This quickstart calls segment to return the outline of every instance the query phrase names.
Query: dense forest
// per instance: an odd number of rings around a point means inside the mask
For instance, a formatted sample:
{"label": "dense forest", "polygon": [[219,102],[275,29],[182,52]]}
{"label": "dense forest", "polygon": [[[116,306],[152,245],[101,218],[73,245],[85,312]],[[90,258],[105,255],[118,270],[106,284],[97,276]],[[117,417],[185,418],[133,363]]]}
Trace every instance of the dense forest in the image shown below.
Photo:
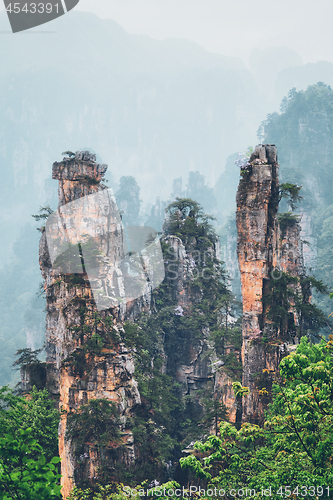
{"label": "dense forest", "polygon": [[[282,359],[279,371],[264,370],[260,396],[267,407],[264,422],[258,424],[240,421],[237,415],[249,388],[242,386],[241,339],[242,308],[235,296],[227,269],[219,254],[220,243],[226,244],[233,229],[233,218],[228,219],[218,195],[218,185],[224,185],[223,179],[229,179],[235,197],[239,174],[237,167],[224,173],[213,192],[199,172],[190,172],[187,188],[183,190],[181,179],[174,179],[171,200],[158,201],[145,216],[144,223],[160,231],[166,278],[152,294],[151,310],[123,323],[120,329],[103,316],[95,316],[92,330],[83,332],[90,340],[85,346],[85,357],[100,355],[103,350],[124,344],[134,358],[135,370],[134,375],[141,400],[125,423],[134,438],[135,460],[129,464],[124,459],[124,422],[116,404],[105,398],[90,400],[68,416],[67,437],[73,444],[76,486],[70,494],[69,500],[125,499],[131,496],[169,498],[255,498],[259,496],[321,498],[333,498],[332,452],[333,448],[333,336],[328,317],[332,309],[332,299],[333,266],[331,257],[332,235],[331,163],[333,143],[333,91],[329,86],[319,83],[303,91],[291,90],[281,105],[281,112],[269,115],[259,128],[258,134],[262,142],[277,144],[282,184],[279,221],[304,219],[307,223],[303,230],[312,241],[303,241],[309,250],[307,285],[326,293],[313,295],[316,306],[307,309],[308,315],[317,314],[305,331],[297,330],[297,339],[290,353]],[[45,298],[38,282],[31,281],[29,262],[37,253],[37,243],[31,235],[35,229],[28,225],[15,246],[14,266],[1,271],[3,281],[12,286],[1,290],[1,301],[8,306],[8,317],[3,318],[4,356],[8,358],[2,367],[4,377],[10,378],[10,353],[14,348],[11,328],[23,321],[36,345],[25,349],[23,331],[18,338],[22,347],[17,353],[16,369],[30,369],[31,385],[27,394],[19,384],[14,391],[5,385],[0,392],[0,494],[3,499],[44,499],[61,498],[58,447],[58,425],[63,409],[56,406],[56,399],[40,378],[46,364],[38,349],[43,340],[33,335],[36,325],[43,329]],[[140,189],[134,176],[123,176],[115,194],[125,227],[140,224]],[[192,364],[188,353],[201,348],[200,374],[186,394],[176,375],[180,368]],[[222,372],[237,403],[234,418],[222,400],[222,391],[215,383]],[[93,448],[101,460],[96,477],[89,477],[89,455]],[[290,278],[286,309],[296,302],[296,294],[290,292]],[[77,350],[66,363],[80,362],[82,351]],[[18,294],[16,289],[24,286],[29,282],[30,293]],[[273,319],[280,325],[282,312],[277,310]],[[179,248],[184,250],[184,262],[179,262]],[[244,161],[241,165],[241,177],[247,175]],[[188,269],[179,280],[179,267]],[[293,196],[302,202],[293,207]],[[102,334],[99,325],[102,321],[106,324]],[[80,377],[80,364],[74,366]]]}
{"label": "dense forest", "polygon": [[[240,498],[245,490],[249,490],[247,498],[256,498],[263,490],[268,490],[267,496],[278,498],[293,496],[332,498],[332,476],[332,364],[333,340],[332,335],[328,341],[324,340],[317,344],[310,344],[304,337],[296,351],[282,362],[279,374],[274,374],[273,396],[264,427],[244,423],[240,429],[229,423],[226,417],[219,415],[219,433],[204,437],[200,435],[187,456],[180,459],[181,470],[188,472],[177,481],[171,477],[163,483],[158,483],[146,469],[140,484],[136,484],[130,471],[122,484],[114,479],[108,484],[95,484],[93,493],[91,489],[82,490],[75,488],[70,499],[127,499],[131,489],[133,496],[147,497],[156,495],[162,498],[187,498],[189,494],[179,494],[191,481],[193,498],[200,487],[205,491],[200,498],[211,498],[215,489],[219,492],[217,498]],[[7,389],[2,389],[1,398],[4,405],[1,411],[1,477],[2,499],[60,498],[58,482],[57,433],[59,414],[54,408],[46,391],[33,390],[29,399],[15,396]],[[117,439],[115,412],[104,402],[97,403],[104,414],[83,410],[81,414],[86,420],[82,429],[93,438],[98,436],[99,446],[105,446],[110,438]],[[172,447],[172,437],[159,439],[149,427],[150,423],[141,419],[138,425],[144,426],[146,443],[156,461],[168,457],[167,449]],[[156,411],[158,421],[162,417],[161,408],[173,413],[177,404],[175,400],[170,406],[170,390],[165,382],[162,391],[164,401],[156,403],[159,393],[146,400]],[[246,389],[235,383],[234,388],[239,399],[246,394]],[[100,420],[98,428],[94,420],[97,416]],[[218,413],[215,408],[210,417]],[[229,492],[233,490],[238,491],[238,495]],[[164,491],[173,490],[171,494]]]}

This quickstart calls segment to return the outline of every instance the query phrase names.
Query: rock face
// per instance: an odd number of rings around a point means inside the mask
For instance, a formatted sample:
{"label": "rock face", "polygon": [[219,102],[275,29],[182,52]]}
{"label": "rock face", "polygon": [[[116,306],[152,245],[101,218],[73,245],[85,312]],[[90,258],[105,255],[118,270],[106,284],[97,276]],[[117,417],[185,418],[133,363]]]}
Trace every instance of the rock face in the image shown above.
{"label": "rock face", "polygon": [[[238,406],[232,387],[233,380],[226,372],[224,368],[224,362],[220,360],[212,343],[209,338],[209,328],[203,328],[200,338],[192,340],[185,350],[183,357],[175,368],[177,381],[182,385],[182,392],[183,396],[191,397],[197,402],[199,412],[202,405],[202,395],[209,396],[214,400],[221,402],[227,410],[230,421],[235,422],[239,419]],[[177,307],[181,315],[186,314],[190,311],[191,305],[200,302],[202,297],[195,294],[191,288],[191,280],[196,277],[195,251],[186,250],[180,238],[175,236],[167,236],[164,240],[172,249],[176,263],[171,271],[179,277],[175,282],[175,295]],[[215,248],[211,248],[211,252],[218,257],[219,253],[218,241]],[[215,434],[213,426],[210,431]]]}
{"label": "rock face", "polygon": [[[288,340],[285,331],[272,332],[272,323],[269,312],[271,307],[268,297],[272,290],[272,284],[280,279],[283,272],[295,277],[304,274],[302,244],[300,240],[300,227],[297,221],[293,219],[280,226],[277,215],[279,200],[279,166],[277,162],[277,151],[275,145],[258,145],[251,157],[248,168],[243,169],[237,195],[237,209],[236,216],[238,236],[237,251],[241,280],[243,304],[243,324],[242,328],[243,340],[242,352],[243,372],[243,385],[250,388],[250,395],[243,400],[243,421],[259,422],[263,419],[266,400],[262,390],[270,385],[268,372],[276,371],[286,348],[285,344]],[[297,325],[297,315],[291,306],[290,313]]]}
{"label": "rock face", "polygon": [[[107,166],[97,164],[94,156],[87,152],[79,152],[53,165],[53,178],[59,180],[59,207],[48,219],[40,244],[40,265],[45,284],[47,303],[46,334],[46,385],[63,410],[59,430],[59,449],[61,458],[63,494],[65,499],[76,483],[96,478],[104,465],[108,467],[109,478],[119,464],[132,465],[140,452],[129,427],[131,418],[139,407],[141,400],[134,374],[135,369],[134,352],[123,343],[121,334],[124,321],[133,319],[143,312],[151,313],[155,311],[151,291],[163,280],[160,270],[160,256],[152,242],[152,234],[148,228],[123,227],[114,198],[102,183]],[[162,338],[158,354],[163,360],[162,373],[167,371],[181,384],[184,407],[186,400],[192,400],[198,415],[205,411],[206,399],[221,401],[228,411],[230,420],[239,421],[239,402],[235,401],[232,386],[232,379],[215,349],[208,328],[202,320],[204,313],[200,311],[200,321],[187,328],[188,336],[181,337],[176,363],[173,356],[174,345],[167,345]],[[177,277],[165,285],[171,290],[174,310],[170,314],[179,315],[190,321],[193,307],[201,302],[204,294],[203,289],[193,284],[200,270],[204,275],[205,264],[199,264],[202,258],[213,261],[219,254],[218,240],[199,254],[194,242],[185,247],[179,237],[170,235],[164,238],[164,244],[171,247],[174,264],[171,274]],[[122,436],[112,440],[101,452],[93,438],[85,438],[84,447],[79,448],[76,438],[71,434],[72,425],[89,404],[96,404],[96,399],[111,402],[116,406],[118,419],[116,425]],[[240,351],[235,352],[232,346],[226,346],[225,355],[232,351],[240,363]],[[144,247],[140,258],[133,257]],[[141,280],[140,275],[149,276],[147,281]],[[24,380],[27,387],[31,378]],[[212,423],[211,432],[216,431]],[[215,416],[214,425],[219,417]]]}
{"label": "rock face", "polygon": [[[140,303],[136,302],[128,307],[118,305],[105,311],[98,311],[89,280],[85,270],[80,248],[71,255],[71,265],[84,266],[79,269],[65,269],[63,264],[59,266],[51,264],[52,249],[48,247],[45,231],[40,242],[40,265],[45,284],[47,303],[46,334],[47,370],[47,385],[49,389],[59,401],[59,408],[63,409],[59,430],[59,449],[61,458],[63,494],[65,499],[73,486],[77,465],[72,442],[66,435],[68,415],[76,409],[94,399],[104,398],[115,403],[119,412],[121,425],[123,430],[121,460],[128,464],[134,459],[133,439],[131,433],[126,427],[126,420],[134,407],[140,403],[140,397],[134,377],[134,363],[132,355],[119,340],[113,341],[109,333],[111,329],[117,337],[117,329],[123,317],[129,317],[144,307],[149,308],[149,304],[143,297]],[[101,182],[107,167],[96,163],[96,157],[87,152],[79,152],[72,158],[64,158],[63,162],[53,164],[53,178],[59,180],[59,220],[64,221],[65,231],[69,230],[70,218],[64,219],[61,207],[84,197],[89,201],[91,195],[103,193],[104,189]],[[100,464],[98,453],[91,445],[86,467],[81,468],[81,473],[87,477],[95,477],[97,468]],[[117,231],[113,231],[112,255],[122,256],[123,248],[123,233],[120,224]],[[89,212],[89,218],[86,222],[91,235],[95,230],[97,236],[100,231],[98,223],[92,226],[89,221],[99,219],[103,214],[98,213],[99,208],[93,205],[85,209]],[[116,206],[111,199],[106,208],[108,220],[115,224],[119,222],[119,216],[116,212]],[[98,338],[106,339],[102,349],[98,347]]]}

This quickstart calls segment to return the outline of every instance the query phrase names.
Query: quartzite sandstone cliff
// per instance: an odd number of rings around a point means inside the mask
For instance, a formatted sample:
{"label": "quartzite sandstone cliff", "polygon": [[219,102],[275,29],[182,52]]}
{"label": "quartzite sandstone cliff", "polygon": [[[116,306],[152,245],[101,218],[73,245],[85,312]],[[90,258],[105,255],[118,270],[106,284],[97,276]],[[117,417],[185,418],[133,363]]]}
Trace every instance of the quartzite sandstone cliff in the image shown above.
{"label": "quartzite sandstone cliff", "polygon": [[[46,334],[47,370],[47,384],[52,393],[59,398],[59,408],[63,410],[59,431],[59,449],[61,458],[63,493],[65,499],[74,483],[74,470],[76,466],[71,441],[66,438],[67,415],[92,399],[105,398],[115,403],[119,411],[122,425],[124,448],[121,459],[128,464],[134,459],[134,450],[131,432],[126,427],[126,418],[135,406],[140,404],[140,397],[134,377],[134,361],[132,355],[123,343],[110,341],[100,352],[90,352],[84,349],[94,334],[105,335],[112,328],[116,329],[126,315],[130,317],[133,311],[130,306],[128,310],[120,305],[98,313],[87,274],[82,274],[82,269],[75,273],[68,272],[52,267],[45,232],[40,241],[40,265],[45,284],[47,303]],[[89,200],[89,195],[99,192],[104,189],[101,182],[107,167],[96,163],[95,156],[85,152],[79,152],[72,158],[64,158],[63,162],[53,164],[53,178],[59,180],[59,208],[84,196]],[[82,473],[89,477],[94,477],[99,463],[98,451],[91,447],[88,460]],[[123,233],[120,225],[114,235],[114,255],[123,253]],[[116,204],[111,200],[107,209],[107,216],[114,223],[118,223]],[[88,209],[89,221],[100,218],[98,206],[93,205]],[[144,298],[140,306],[149,308],[149,302],[144,303]]]}
{"label": "quartzite sandstone cliff", "polygon": [[[243,305],[243,344],[242,351],[243,373],[243,385],[250,389],[250,395],[243,400],[243,421],[251,421],[257,423],[263,420],[267,400],[260,390],[269,388],[270,380],[268,373],[277,372],[279,363],[287,348],[286,344],[291,341],[290,332],[284,331],[273,332],[269,312],[271,305],[267,299],[272,290],[271,285],[281,277],[281,271],[295,277],[304,275],[302,244],[300,237],[300,227],[296,219],[291,219],[282,228],[279,223],[277,214],[279,202],[279,166],[277,162],[277,151],[275,145],[258,145],[251,157],[248,168],[243,170],[237,194],[237,211],[236,216],[238,235],[237,250],[241,281]],[[298,320],[295,310],[291,305],[290,313],[296,325]]]}

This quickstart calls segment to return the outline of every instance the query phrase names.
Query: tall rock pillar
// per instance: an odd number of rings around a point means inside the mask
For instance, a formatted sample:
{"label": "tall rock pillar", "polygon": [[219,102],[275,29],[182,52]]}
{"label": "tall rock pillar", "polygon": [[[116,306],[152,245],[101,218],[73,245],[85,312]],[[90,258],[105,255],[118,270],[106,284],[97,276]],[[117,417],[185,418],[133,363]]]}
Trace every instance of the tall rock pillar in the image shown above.
{"label": "tall rock pillar", "polygon": [[266,341],[272,327],[269,318],[269,304],[265,298],[268,293],[271,280],[278,279],[283,271],[295,277],[303,273],[302,248],[299,237],[300,232],[298,223],[293,220],[281,231],[277,215],[279,200],[279,166],[277,162],[277,148],[273,145],[257,145],[248,166],[242,170],[237,196],[237,209],[236,218],[238,235],[237,250],[241,281],[243,305],[243,324],[242,328],[243,340],[242,351],[243,373],[243,386],[250,388],[250,394],[243,401],[243,420],[257,423],[263,420],[265,407],[267,403],[260,390],[264,385],[264,373],[276,371],[285,350],[283,332],[278,332],[270,342]]}
{"label": "tall rock pillar", "polygon": [[[77,478],[88,480],[97,476],[101,460],[99,449],[92,443],[87,443],[83,457],[79,464],[75,446],[66,433],[69,415],[74,415],[77,409],[93,400],[105,399],[115,404],[119,414],[122,433],[122,442],[116,459],[128,464],[134,457],[133,436],[126,426],[127,417],[135,405],[140,404],[140,397],[134,377],[134,362],[131,352],[126,348],[117,332],[124,315],[124,308],[119,304],[104,310],[97,307],[96,296],[92,292],[92,285],[101,286],[103,276],[99,275],[106,266],[114,270],[115,282],[120,285],[115,294],[121,294],[122,280],[121,271],[116,267],[124,252],[124,238],[120,218],[114,198],[101,183],[107,166],[96,164],[96,157],[88,152],[79,152],[53,165],[53,179],[59,180],[59,207],[43,234],[40,243],[40,265],[45,284],[47,303],[46,334],[47,387],[58,401],[62,414],[59,429],[59,450],[61,458],[63,497],[67,497]],[[88,236],[88,242],[83,252],[80,240],[85,232]],[[88,270],[84,256],[89,256],[90,267],[94,267],[92,263],[96,261],[96,269]],[[63,259],[53,260],[55,249]],[[107,464],[112,468],[115,450]],[[103,238],[105,226],[111,236]],[[115,286],[109,282],[108,296],[112,296],[110,289]],[[68,250],[61,254],[61,245]],[[68,243],[70,234],[72,243]]]}

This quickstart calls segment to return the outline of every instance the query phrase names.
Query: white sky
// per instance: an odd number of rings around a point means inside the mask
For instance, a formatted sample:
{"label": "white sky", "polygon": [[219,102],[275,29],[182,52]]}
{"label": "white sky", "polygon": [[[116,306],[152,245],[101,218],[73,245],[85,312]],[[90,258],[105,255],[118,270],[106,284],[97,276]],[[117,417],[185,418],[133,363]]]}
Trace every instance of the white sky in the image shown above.
{"label": "white sky", "polygon": [[314,62],[318,60],[333,60],[333,2],[329,0],[173,0],[81,0],[76,9],[94,12],[100,17],[111,18],[117,22],[127,31],[134,34],[146,34],[159,39],[170,37],[186,38],[196,42],[210,51],[239,56],[246,61],[253,47],[287,46],[299,52],[305,62]]}
{"label": "white sky", "polygon": [[[269,46],[287,46],[299,52],[305,62],[314,62],[318,60],[333,60],[333,2],[329,0],[172,0],[81,0],[75,9],[93,12],[102,18],[110,18],[116,21],[128,32],[134,34],[146,34],[159,39],[170,37],[185,38],[196,42],[210,51],[242,57],[246,63],[253,47],[265,48]],[[2,1],[0,0],[0,10],[4,9]]]}

